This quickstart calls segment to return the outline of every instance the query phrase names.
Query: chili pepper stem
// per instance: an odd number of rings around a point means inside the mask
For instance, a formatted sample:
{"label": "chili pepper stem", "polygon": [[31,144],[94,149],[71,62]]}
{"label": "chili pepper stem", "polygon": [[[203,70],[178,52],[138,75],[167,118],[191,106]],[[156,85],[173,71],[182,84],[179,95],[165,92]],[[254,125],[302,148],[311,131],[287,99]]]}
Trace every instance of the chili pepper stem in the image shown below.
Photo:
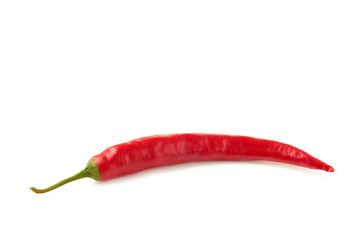
{"label": "chili pepper stem", "polygon": [[87,177],[92,178],[95,180],[99,180],[100,178],[99,170],[95,163],[93,159],[90,159],[87,165],[83,170],[76,174],[57,183],[47,188],[42,189],[38,189],[33,187],[30,188],[33,192],[38,193],[45,193],[55,189],[63,185],[76,180]]}

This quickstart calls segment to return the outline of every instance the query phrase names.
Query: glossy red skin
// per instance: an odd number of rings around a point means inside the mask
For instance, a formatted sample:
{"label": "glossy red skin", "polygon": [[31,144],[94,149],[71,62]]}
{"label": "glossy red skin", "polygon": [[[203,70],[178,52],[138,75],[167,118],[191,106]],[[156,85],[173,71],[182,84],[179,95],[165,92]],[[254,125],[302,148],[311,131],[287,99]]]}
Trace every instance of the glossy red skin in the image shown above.
{"label": "glossy red skin", "polygon": [[175,164],[188,162],[217,160],[222,161],[264,160],[285,163],[313,169],[318,169],[331,172],[335,170],[325,163],[305,152],[293,146],[275,141],[242,136],[211,134],[173,134],[171,135],[158,135],[147,137],[137,139],[110,147],[105,150],[101,153],[93,157],[100,173],[100,180],[106,180],[138,172],[146,169]]}

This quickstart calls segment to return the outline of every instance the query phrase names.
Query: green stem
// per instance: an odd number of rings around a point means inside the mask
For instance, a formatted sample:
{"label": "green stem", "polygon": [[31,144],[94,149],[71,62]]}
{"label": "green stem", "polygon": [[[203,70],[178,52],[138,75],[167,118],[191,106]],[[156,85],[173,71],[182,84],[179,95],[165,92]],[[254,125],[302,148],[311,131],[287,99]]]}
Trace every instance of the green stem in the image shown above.
{"label": "green stem", "polygon": [[100,175],[99,170],[95,163],[93,159],[90,159],[87,165],[83,170],[71,177],[65,179],[47,188],[43,189],[39,189],[32,187],[30,188],[33,192],[38,193],[45,193],[55,189],[63,185],[76,180],[87,177],[92,178],[95,180],[99,180],[100,179]]}

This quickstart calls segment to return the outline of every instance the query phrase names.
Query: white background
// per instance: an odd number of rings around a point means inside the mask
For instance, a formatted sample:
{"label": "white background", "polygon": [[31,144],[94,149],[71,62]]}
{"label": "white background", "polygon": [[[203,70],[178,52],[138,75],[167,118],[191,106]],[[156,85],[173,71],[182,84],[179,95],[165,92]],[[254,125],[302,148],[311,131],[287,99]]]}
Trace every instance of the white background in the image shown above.
{"label": "white background", "polygon": [[[359,239],[359,190],[360,176],[359,143],[360,17],[359,1],[204,1],[197,0],[168,1],[76,1],[0,1],[0,87],[1,121],[0,130],[1,176],[1,239],[258,239]],[[227,133],[278,140],[301,148],[333,166],[335,174],[280,164],[261,162],[219,163],[195,163],[150,170],[138,174],[101,183],[83,179],[46,194],[34,194],[27,187],[46,187],[81,170],[89,158],[109,146],[139,137],[155,134],[183,132]]]}

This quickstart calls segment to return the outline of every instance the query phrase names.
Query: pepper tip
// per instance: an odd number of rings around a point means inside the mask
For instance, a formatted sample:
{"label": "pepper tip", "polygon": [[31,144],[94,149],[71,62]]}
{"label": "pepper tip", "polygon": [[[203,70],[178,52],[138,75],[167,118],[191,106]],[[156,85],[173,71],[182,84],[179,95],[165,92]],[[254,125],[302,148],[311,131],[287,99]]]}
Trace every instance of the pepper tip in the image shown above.
{"label": "pepper tip", "polygon": [[334,172],[334,168],[332,166],[328,166],[326,170],[328,172]]}

